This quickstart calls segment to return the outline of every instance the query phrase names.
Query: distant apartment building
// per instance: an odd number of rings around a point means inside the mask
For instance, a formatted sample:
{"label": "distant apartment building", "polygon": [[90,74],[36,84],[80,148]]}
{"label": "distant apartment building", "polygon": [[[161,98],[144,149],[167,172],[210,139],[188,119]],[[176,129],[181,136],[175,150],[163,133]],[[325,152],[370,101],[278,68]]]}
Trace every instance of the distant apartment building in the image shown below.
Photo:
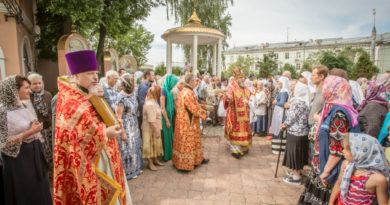
{"label": "distant apartment building", "polygon": [[[331,38],[303,41],[299,41],[275,43],[264,43],[255,45],[235,47],[224,51],[225,61],[224,72],[229,66],[229,65],[235,62],[239,56],[252,57],[256,60],[262,60],[264,55],[273,52],[276,54],[276,58],[279,70],[287,63],[294,65],[299,72],[305,60],[312,54],[322,50],[334,50],[337,52],[342,50],[347,47],[358,48],[362,48],[369,53],[372,58],[375,58],[374,62],[381,72],[383,72],[390,69],[390,32],[382,34],[376,35],[376,31],[374,27],[371,36],[366,37],[348,38]],[[255,66],[251,66],[250,70],[255,71]]]}

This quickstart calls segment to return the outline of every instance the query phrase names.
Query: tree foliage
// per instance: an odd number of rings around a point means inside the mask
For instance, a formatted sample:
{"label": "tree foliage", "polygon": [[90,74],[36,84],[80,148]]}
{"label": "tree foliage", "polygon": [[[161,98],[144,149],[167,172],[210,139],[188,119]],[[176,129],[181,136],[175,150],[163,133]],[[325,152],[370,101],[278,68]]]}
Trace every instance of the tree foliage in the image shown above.
{"label": "tree foliage", "polygon": [[[151,8],[159,5],[159,1],[151,0],[135,1],[137,0],[92,0],[87,1],[69,0],[65,1],[61,0],[37,0],[38,9],[37,20],[42,32],[39,44],[41,49],[46,57],[54,56],[56,49],[51,48],[61,35],[69,33],[71,23],[76,25],[80,33],[87,37],[92,43],[96,42],[98,63],[102,65],[103,50],[111,41],[124,38],[134,26],[136,21],[145,19],[149,14]],[[54,33],[61,28],[61,23],[63,28],[63,32]],[[49,27],[54,24],[53,28]],[[49,35],[51,34],[58,34],[56,35]]]}
{"label": "tree foliage", "polygon": [[232,76],[232,72],[234,69],[239,67],[243,69],[245,76],[249,76],[250,72],[250,67],[254,65],[255,63],[254,58],[252,57],[247,57],[239,56],[235,62],[229,65],[228,70],[224,73],[224,77],[228,77]]}
{"label": "tree foliage", "polygon": [[364,77],[368,79],[371,79],[371,77],[379,72],[379,70],[370,59],[370,57],[367,52],[363,51],[359,57],[357,62],[353,67],[351,71],[351,76],[350,74],[351,79],[355,79],[355,80],[360,77]]}
{"label": "tree foliage", "polygon": [[172,74],[177,75],[175,76],[179,76],[183,74],[182,69],[180,67],[176,66],[172,67]]}
{"label": "tree foliage", "polygon": [[126,55],[132,55],[136,59],[138,67],[140,67],[145,64],[147,60],[146,56],[151,47],[151,43],[153,42],[154,36],[141,25],[139,24],[135,24],[124,36],[117,39],[112,39],[112,45],[117,51],[119,56]]}
{"label": "tree foliage", "polygon": [[165,63],[161,63],[155,67],[154,74],[157,75],[163,76],[165,75],[167,71],[166,70],[166,66],[163,64]]}
{"label": "tree foliage", "polygon": [[353,61],[352,61],[342,52],[341,52],[338,54],[334,53],[336,52],[329,51],[325,51],[324,53],[323,51],[322,57],[320,61],[321,64],[326,66],[330,69],[335,68],[339,68],[344,70],[348,72],[351,68],[353,65]]}
{"label": "tree foliage", "polygon": [[312,65],[311,67],[309,63],[305,61],[303,65],[302,64],[301,72],[307,71],[312,72]]}
{"label": "tree foliage", "polygon": [[262,60],[257,62],[256,65],[256,69],[258,69],[259,70],[258,77],[265,78],[266,78],[271,75],[276,73],[277,71],[276,55],[272,52],[268,54],[265,54]]}
{"label": "tree foliage", "polygon": [[281,74],[285,71],[290,71],[291,75],[292,80],[293,79],[297,79],[299,75],[298,74],[296,71],[296,70],[295,66],[292,65],[288,63],[284,64],[284,65],[282,69],[279,73],[279,75],[283,75]]}
{"label": "tree foliage", "polygon": [[337,49],[330,50],[323,50],[310,54],[308,58],[304,62],[308,64],[307,67],[312,67],[317,66],[321,64],[326,66],[330,69],[335,68],[340,68],[346,71],[350,74],[351,70],[358,58],[362,52],[366,52],[361,48],[357,48],[347,47],[342,50],[335,50]]}

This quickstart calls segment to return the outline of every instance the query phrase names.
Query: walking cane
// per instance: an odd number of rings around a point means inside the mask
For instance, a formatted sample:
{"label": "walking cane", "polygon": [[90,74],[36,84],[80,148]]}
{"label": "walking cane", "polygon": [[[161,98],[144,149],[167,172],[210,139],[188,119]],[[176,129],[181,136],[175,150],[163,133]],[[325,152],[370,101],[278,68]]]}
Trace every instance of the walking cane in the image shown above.
{"label": "walking cane", "polygon": [[[285,129],[281,130],[280,131],[278,137],[280,139],[280,143],[278,157],[276,168],[275,174],[274,178],[277,178],[278,169],[280,160],[280,156],[282,151],[282,143],[283,135],[285,131]],[[284,119],[285,115],[284,117],[285,113],[285,108],[283,111],[283,115],[282,119]]]}
{"label": "walking cane", "polygon": [[279,150],[277,163],[276,168],[275,174],[274,178],[277,178],[278,169],[280,160],[280,158],[282,150],[282,143],[283,135],[285,131],[285,129],[281,130],[278,136],[278,137],[280,140],[280,145]]}

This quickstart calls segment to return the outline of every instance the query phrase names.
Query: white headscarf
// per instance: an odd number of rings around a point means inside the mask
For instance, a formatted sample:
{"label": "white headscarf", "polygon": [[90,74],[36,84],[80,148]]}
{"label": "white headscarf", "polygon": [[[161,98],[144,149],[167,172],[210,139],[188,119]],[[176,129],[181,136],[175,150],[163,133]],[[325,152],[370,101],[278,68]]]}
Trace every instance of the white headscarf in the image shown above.
{"label": "white headscarf", "polygon": [[352,90],[352,94],[355,98],[355,99],[359,105],[360,105],[365,98],[364,97],[363,92],[361,87],[356,81],[350,80],[349,81],[349,85],[351,86]]}
{"label": "white headscarf", "polygon": [[307,80],[309,89],[310,91],[310,93],[315,93],[316,91],[316,85],[313,84],[311,80],[312,73],[308,72],[309,71],[304,71],[301,75]]}
{"label": "white headscarf", "polygon": [[281,83],[282,82],[283,85],[279,92],[288,92],[288,94],[290,90],[290,86],[289,79],[286,77],[281,77],[278,79]]}
{"label": "white headscarf", "polygon": [[291,103],[294,103],[294,101],[299,100],[300,100],[304,101],[307,106],[309,107],[310,103],[310,92],[309,87],[305,84],[302,83],[298,81],[294,89],[293,98],[291,99]]}

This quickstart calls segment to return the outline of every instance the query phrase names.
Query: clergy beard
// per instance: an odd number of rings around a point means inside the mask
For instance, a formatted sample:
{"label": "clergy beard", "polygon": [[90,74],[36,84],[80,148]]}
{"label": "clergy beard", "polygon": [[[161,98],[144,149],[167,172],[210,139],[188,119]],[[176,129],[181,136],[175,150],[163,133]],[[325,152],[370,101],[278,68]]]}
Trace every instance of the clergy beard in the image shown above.
{"label": "clergy beard", "polygon": [[240,88],[244,88],[245,87],[244,82],[238,82],[238,84]]}
{"label": "clergy beard", "polygon": [[97,91],[99,91],[98,86],[99,85],[92,85],[88,87],[88,91],[89,93],[94,95],[98,95],[99,92]]}

